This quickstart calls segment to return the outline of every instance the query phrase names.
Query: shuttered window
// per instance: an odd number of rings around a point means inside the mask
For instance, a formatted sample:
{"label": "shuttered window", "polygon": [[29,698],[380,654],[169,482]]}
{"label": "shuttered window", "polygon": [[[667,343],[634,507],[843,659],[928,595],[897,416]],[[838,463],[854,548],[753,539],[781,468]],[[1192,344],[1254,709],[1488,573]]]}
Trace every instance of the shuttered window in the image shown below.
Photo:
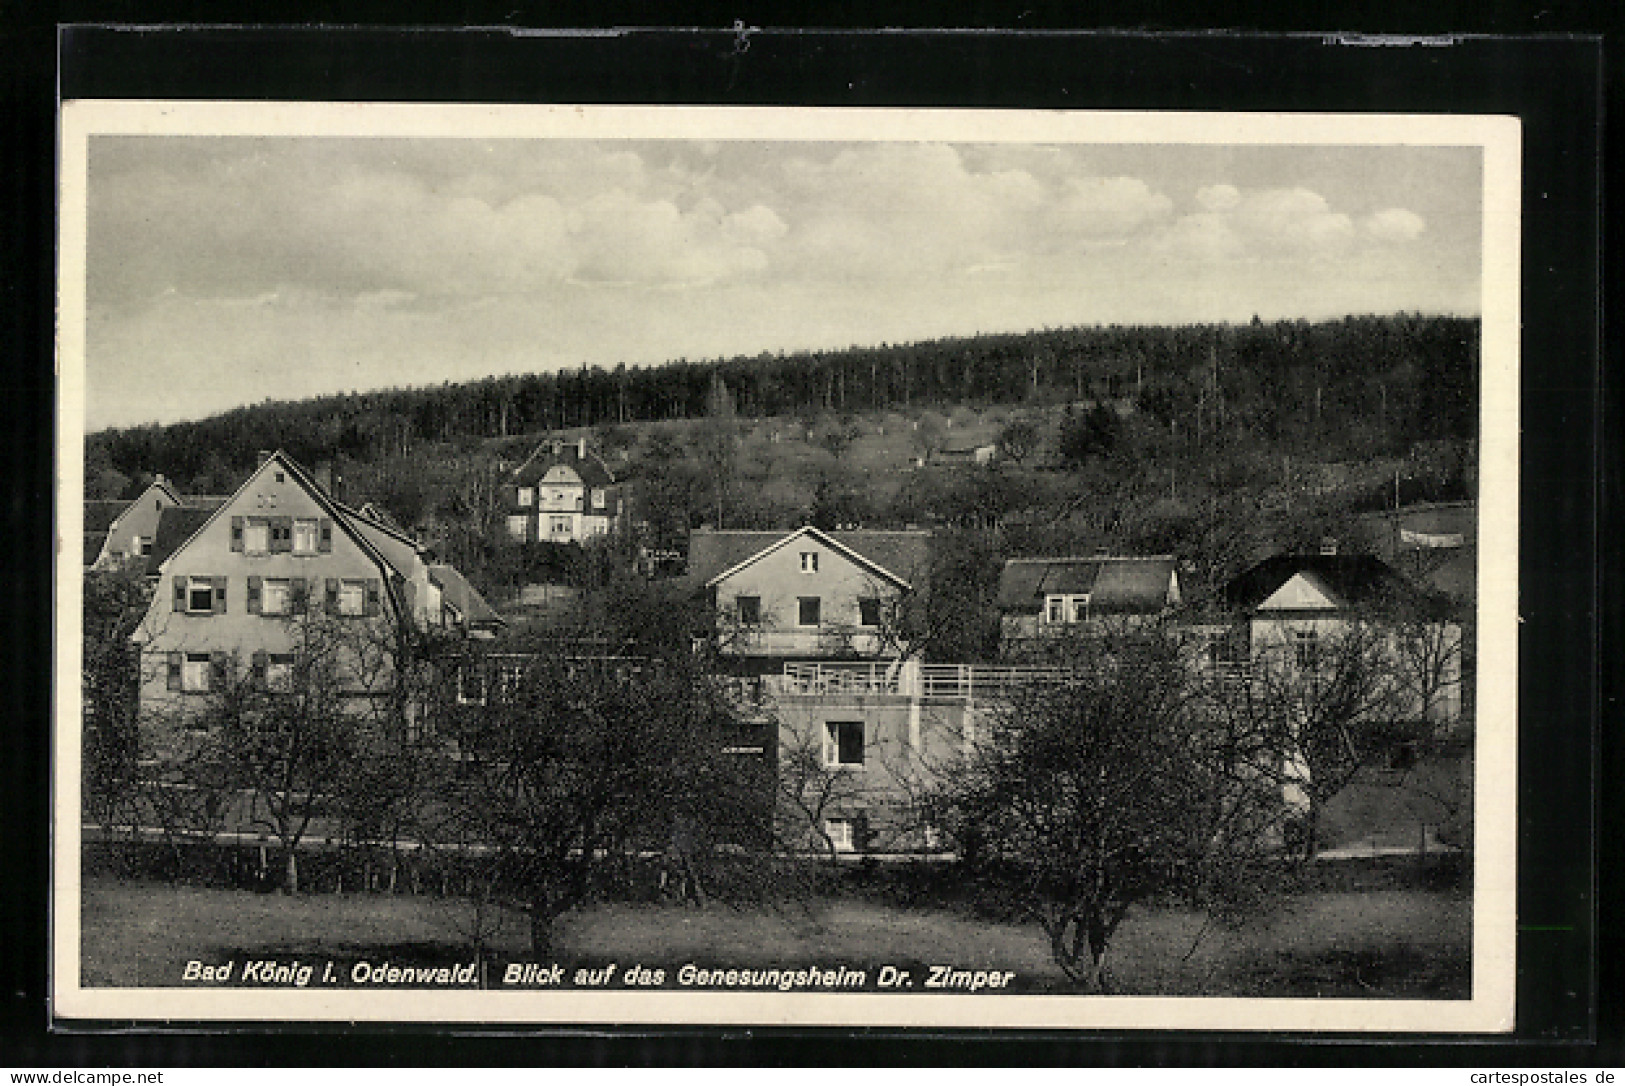
{"label": "shuttered window", "polygon": [[174,611],[197,615],[206,614],[222,614],[226,612],[226,577],[176,576],[173,580],[173,590],[172,607]]}
{"label": "shuttered window", "polygon": [[250,520],[243,526],[243,551],[248,554],[264,554],[270,551],[270,526],[263,521],[256,521]]}

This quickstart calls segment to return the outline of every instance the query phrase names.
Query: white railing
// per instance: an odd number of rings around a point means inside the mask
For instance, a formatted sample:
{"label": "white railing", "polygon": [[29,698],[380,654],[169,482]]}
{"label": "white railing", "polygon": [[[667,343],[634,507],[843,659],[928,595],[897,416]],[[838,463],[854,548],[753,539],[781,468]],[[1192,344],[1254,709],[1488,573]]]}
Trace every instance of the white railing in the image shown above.
{"label": "white railing", "polygon": [[1067,668],[1032,666],[924,665],[920,668],[920,693],[927,697],[961,698],[974,701],[1005,697],[1019,689],[1062,685],[1073,678],[1073,672]]}
{"label": "white railing", "polygon": [[873,661],[861,662],[786,663],[775,692],[790,695],[889,695],[978,701],[1006,697],[1016,689],[1063,684],[1073,676],[1069,669],[1031,666],[925,665],[910,661]]}

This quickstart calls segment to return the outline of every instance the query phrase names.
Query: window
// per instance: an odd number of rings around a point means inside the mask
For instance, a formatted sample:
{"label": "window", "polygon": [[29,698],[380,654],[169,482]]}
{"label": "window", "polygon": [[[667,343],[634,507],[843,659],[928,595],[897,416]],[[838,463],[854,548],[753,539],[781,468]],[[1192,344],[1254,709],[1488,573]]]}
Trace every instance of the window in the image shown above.
{"label": "window", "polygon": [[210,691],[211,657],[209,653],[185,653],[181,671],[181,690],[190,693],[201,693]]}
{"label": "window", "polygon": [[243,549],[246,554],[264,554],[270,551],[270,527],[265,521],[250,521],[245,524],[243,531]]}
{"label": "window", "polygon": [[529,519],[525,514],[507,516],[507,525],[509,533],[513,538],[522,540],[527,537]]}
{"label": "window", "polygon": [[289,654],[272,654],[267,658],[265,672],[265,685],[267,690],[280,693],[292,691],[293,671],[293,656]]}
{"label": "window", "polygon": [[839,852],[850,852],[855,851],[854,837],[852,819],[826,819],[823,824],[825,834],[828,838],[832,847]]}
{"label": "window", "polygon": [[291,585],[289,579],[267,579],[262,584],[260,611],[261,615],[284,615],[290,613]]}
{"label": "window", "polygon": [[1090,596],[1086,594],[1053,594],[1046,596],[1044,612],[1044,621],[1050,624],[1071,624],[1084,622],[1088,620]]}
{"label": "window", "polygon": [[549,534],[554,537],[569,537],[572,532],[572,520],[568,515],[556,516],[549,517]]}
{"label": "window", "polygon": [[340,582],[338,594],[338,614],[342,616],[359,616],[365,614],[365,600],[366,586],[363,580],[344,580]]}
{"label": "window", "polygon": [[138,537],[135,543],[135,553],[140,556],[148,556],[152,553],[153,543],[153,537]]}
{"label": "window", "polygon": [[736,602],[738,621],[743,625],[752,626],[759,625],[761,621],[761,604],[760,597],[752,596],[738,596]]}
{"label": "window", "polygon": [[798,601],[798,620],[800,626],[818,626],[821,622],[821,601],[819,597],[800,597]]}
{"label": "window", "polygon": [[529,507],[533,505],[535,498],[535,492],[534,488],[528,487],[519,487],[517,491],[517,504],[522,507]]}
{"label": "window", "polygon": [[305,555],[314,554],[318,552],[318,522],[314,519],[298,519],[293,523],[292,546],[293,553]]}
{"label": "window", "polygon": [[870,627],[880,626],[880,599],[872,597],[862,597],[858,599],[859,611],[859,621],[861,626]]}
{"label": "window", "polygon": [[198,613],[208,613],[213,611],[214,587],[211,579],[203,578],[192,578],[187,591],[186,608],[189,612]]}
{"label": "window", "polygon": [[826,723],[825,764],[832,767],[862,767],[864,763],[864,726],[862,722],[843,721]]}
{"label": "window", "polygon": [[816,573],[818,570],[818,552],[800,552],[800,568],[803,573]]}
{"label": "window", "polygon": [[1301,668],[1310,668],[1316,666],[1318,659],[1318,633],[1315,629],[1308,630],[1294,630],[1292,636],[1294,654],[1297,665]]}
{"label": "window", "polygon": [[482,705],[486,703],[486,688],[484,667],[481,661],[469,660],[463,662],[457,672],[457,700],[459,704]]}
{"label": "window", "polygon": [[593,509],[602,511],[606,509],[607,501],[607,496],[605,491],[601,489],[593,490],[592,503]]}

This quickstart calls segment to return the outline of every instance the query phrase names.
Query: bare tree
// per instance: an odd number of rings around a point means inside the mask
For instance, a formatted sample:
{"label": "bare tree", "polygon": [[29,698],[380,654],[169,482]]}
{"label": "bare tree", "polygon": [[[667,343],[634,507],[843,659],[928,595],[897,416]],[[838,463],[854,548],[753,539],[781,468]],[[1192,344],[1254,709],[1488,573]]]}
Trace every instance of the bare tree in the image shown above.
{"label": "bare tree", "polygon": [[465,778],[449,797],[447,818],[465,840],[484,842],[490,863],[500,864],[516,904],[529,917],[532,949],[538,956],[551,953],[555,921],[599,892],[607,875],[640,853],[661,850],[680,826],[687,839],[691,870],[700,870],[717,845],[752,843],[760,786],[724,755],[733,717],[712,685],[675,658],[657,662],[578,660],[555,654],[530,658],[492,677],[483,705],[473,706],[458,735],[465,757]]}
{"label": "bare tree", "polygon": [[1203,710],[1190,679],[1191,671],[1180,642],[1157,632],[1080,642],[1074,680],[1063,685],[1015,691],[1004,710],[995,714],[962,765],[946,776],[940,795],[968,870],[1023,905],[1049,936],[1053,960],[1072,981],[1092,991],[1105,990],[1107,950],[1121,923],[1135,906],[1172,894],[1209,908],[1257,886],[1284,808],[1272,777],[1255,771],[1263,752],[1234,742],[1234,735]]}
{"label": "bare tree", "polygon": [[1320,824],[1329,801],[1352,783],[1362,770],[1388,754],[1398,743],[1417,738],[1423,729],[1407,699],[1403,665],[1395,650],[1391,624],[1379,618],[1355,617],[1334,623],[1285,631],[1280,639],[1255,648],[1251,669],[1251,704],[1287,752],[1305,801],[1301,843],[1304,858],[1312,858],[1318,849]]}

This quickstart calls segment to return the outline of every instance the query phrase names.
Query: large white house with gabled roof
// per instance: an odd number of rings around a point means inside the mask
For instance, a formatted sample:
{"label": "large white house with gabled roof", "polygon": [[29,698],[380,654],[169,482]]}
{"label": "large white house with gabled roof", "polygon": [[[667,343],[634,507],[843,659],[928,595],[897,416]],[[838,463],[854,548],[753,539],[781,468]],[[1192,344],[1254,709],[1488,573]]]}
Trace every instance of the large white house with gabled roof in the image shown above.
{"label": "large white house with gabled roof", "polygon": [[[328,618],[336,631],[353,633],[352,644],[381,643],[396,622],[486,636],[502,621],[464,581],[431,564],[419,544],[397,529],[364,516],[332,498],[293,460],[280,451],[266,455],[250,477],[156,566],[158,586],[134,639],[142,657],[140,697],[143,711],[166,708],[185,715],[234,677],[276,686],[287,682],[302,633],[294,619]],[[374,668],[367,674],[354,674],[356,693],[382,693],[391,679]]]}

